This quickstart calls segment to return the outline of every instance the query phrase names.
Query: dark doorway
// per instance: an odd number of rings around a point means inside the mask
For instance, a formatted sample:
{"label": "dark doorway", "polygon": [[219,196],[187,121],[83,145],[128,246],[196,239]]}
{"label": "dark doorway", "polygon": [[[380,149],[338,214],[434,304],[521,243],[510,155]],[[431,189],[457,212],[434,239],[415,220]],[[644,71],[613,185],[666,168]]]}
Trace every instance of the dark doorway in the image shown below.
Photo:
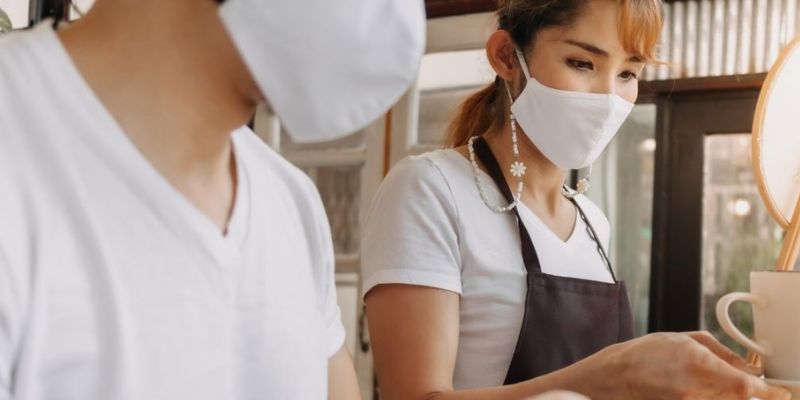
{"label": "dark doorway", "polygon": [[[712,308],[719,296],[730,291],[748,290],[748,271],[767,268],[774,263],[782,232],[769,217],[755,187],[750,158],[750,135],[754,113],[763,75],[709,79],[691,84],[682,81],[677,91],[655,90],[645,96],[658,106],[657,141],[653,219],[653,236],[649,331],[682,331],[706,329],[719,334]],[[749,310],[734,310],[746,328]]]}

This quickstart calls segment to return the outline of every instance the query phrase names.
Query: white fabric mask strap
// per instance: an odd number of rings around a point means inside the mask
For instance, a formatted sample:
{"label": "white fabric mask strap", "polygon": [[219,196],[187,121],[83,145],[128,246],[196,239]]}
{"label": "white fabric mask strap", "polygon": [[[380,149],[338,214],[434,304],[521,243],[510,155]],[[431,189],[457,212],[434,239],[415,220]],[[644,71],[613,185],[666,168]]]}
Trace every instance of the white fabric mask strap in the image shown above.
{"label": "white fabric mask strap", "polygon": [[517,56],[519,62],[525,76],[527,80],[531,80],[531,77],[527,62],[526,62],[522,52],[519,48],[515,47],[515,52]]}
{"label": "white fabric mask strap", "polygon": [[510,102],[510,104],[513,104],[515,100],[512,95],[510,90],[510,86],[509,82],[505,82],[505,80],[503,83],[506,89]]}

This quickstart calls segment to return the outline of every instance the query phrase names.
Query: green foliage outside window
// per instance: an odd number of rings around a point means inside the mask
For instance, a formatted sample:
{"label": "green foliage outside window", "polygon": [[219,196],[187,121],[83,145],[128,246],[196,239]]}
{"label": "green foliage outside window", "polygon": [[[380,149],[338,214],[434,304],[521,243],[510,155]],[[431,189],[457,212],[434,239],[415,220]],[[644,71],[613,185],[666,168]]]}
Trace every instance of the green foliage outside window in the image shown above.
{"label": "green foliage outside window", "polygon": [[3,34],[11,31],[12,29],[12,25],[10,19],[6,13],[1,9],[0,10],[0,34]]}

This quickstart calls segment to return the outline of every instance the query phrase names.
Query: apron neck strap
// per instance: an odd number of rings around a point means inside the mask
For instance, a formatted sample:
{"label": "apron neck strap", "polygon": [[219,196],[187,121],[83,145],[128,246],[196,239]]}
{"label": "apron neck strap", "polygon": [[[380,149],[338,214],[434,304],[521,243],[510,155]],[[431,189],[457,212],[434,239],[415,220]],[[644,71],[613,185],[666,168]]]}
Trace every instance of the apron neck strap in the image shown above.
{"label": "apron neck strap", "polygon": [[586,226],[587,232],[589,234],[590,238],[594,240],[597,246],[598,252],[611,275],[614,282],[618,282],[616,276],[606,252],[593,226],[581,207],[580,206],[575,198],[570,197],[569,199],[575,206],[580,218],[582,219]]}
{"label": "apron neck strap", "polygon": [[[474,143],[474,150],[477,157],[486,168],[487,172],[503,195],[507,202],[512,203],[514,199],[513,195],[503,174],[502,170],[497,161],[490,148],[483,137],[479,137]],[[541,273],[541,265],[537,254],[528,231],[524,226],[517,207],[512,209],[517,218],[518,225],[521,242],[521,250],[524,264],[530,278],[534,272]]]}
{"label": "apron neck strap", "polygon": [[[489,176],[490,176],[506,200],[511,203],[515,200],[500,166],[495,157],[488,144],[483,137],[478,137],[474,143],[474,150],[477,157],[485,167]],[[518,207],[514,207],[513,211],[517,219],[520,238],[522,255],[525,266],[528,273],[535,272],[541,273],[541,267],[540,262],[528,230],[525,227],[519,214]],[[609,259],[591,223],[580,206],[574,198],[569,198],[575,207],[580,217],[585,223],[587,228],[587,232],[597,245],[598,251],[602,259],[612,276],[613,280],[616,284],[617,280]]]}

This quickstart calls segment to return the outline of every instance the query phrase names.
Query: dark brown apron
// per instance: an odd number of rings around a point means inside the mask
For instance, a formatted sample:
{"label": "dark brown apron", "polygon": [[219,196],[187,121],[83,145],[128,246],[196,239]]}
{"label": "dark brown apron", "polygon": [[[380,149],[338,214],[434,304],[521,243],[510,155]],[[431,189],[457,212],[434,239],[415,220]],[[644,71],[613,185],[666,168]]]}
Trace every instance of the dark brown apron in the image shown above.
{"label": "dark brown apron", "polygon": [[[531,379],[568,366],[610,345],[633,338],[632,314],[624,282],[617,282],[609,260],[589,220],[575,200],[571,199],[580,217],[586,223],[588,235],[597,243],[598,251],[612,275],[615,284],[543,274],[539,260],[529,233],[515,208],[521,242],[521,250],[527,274],[527,291],[523,321],[517,344],[504,384],[512,384]],[[508,202],[513,201],[512,193],[490,148],[482,137],[474,142],[476,156],[481,161]]]}

